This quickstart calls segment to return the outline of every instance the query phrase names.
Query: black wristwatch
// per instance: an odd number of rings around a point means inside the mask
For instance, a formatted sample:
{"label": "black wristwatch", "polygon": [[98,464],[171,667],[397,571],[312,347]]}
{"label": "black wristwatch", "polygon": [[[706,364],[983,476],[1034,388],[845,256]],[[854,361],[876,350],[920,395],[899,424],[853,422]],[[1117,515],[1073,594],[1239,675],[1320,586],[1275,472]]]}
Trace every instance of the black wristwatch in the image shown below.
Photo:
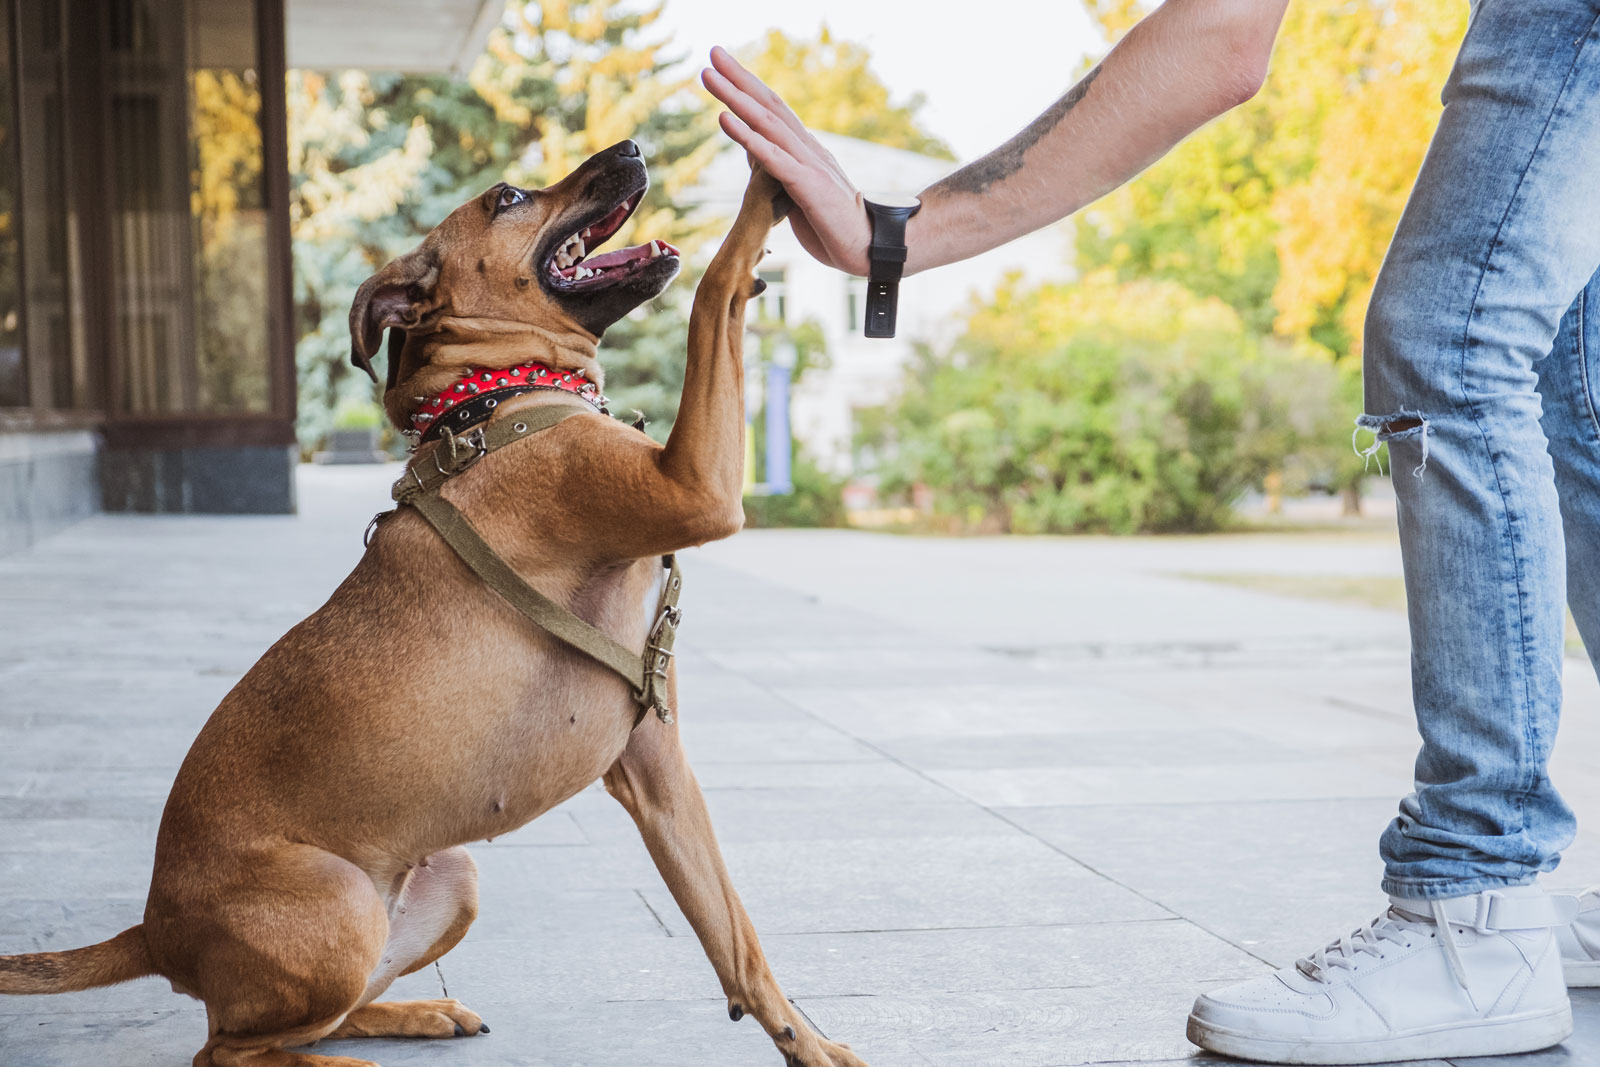
{"label": "black wristwatch", "polygon": [[907,255],[904,237],[907,222],[921,207],[920,201],[912,197],[890,197],[863,199],[872,225],[872,236],[869,252],[870,267],[866,306],[865,336],[869,338],[891,338],[895,336],[898,289]]}

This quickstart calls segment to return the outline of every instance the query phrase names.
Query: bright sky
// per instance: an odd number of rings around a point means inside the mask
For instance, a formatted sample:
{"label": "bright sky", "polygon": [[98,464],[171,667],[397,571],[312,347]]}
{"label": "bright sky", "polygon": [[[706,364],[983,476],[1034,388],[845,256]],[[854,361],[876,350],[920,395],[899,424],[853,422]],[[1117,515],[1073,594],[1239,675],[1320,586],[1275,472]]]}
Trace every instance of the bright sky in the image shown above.
{"label": "bright sky", "polygon": [[790,0],[768,4],[755,0],[666,0],[661,25],[672,34],[675,47],[690,51],[702,67],[712,44],[721,44],[735,51],[775,27],[794,37],[814,37],[824,21],[836,37],[867,45],[874,69],[899,104],[920,90],[928,100],[919,117],[927,130],[947,141],[963,160],[980,156],[1020,129],[1070,87],[1084,55],[1098,51],[1101,39],[1080,4],[1069,0],[987,0],[959,7],[959,16],[941,16],[939,0]]}

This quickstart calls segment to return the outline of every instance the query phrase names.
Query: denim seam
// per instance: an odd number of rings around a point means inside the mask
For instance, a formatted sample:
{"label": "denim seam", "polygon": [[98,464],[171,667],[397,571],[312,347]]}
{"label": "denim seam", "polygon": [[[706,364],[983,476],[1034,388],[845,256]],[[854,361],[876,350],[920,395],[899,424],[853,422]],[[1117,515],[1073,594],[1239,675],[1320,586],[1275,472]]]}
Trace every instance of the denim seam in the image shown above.
{"label": "denim seam", "polygon": [[1489,455],[1495,479],[1495,487],[1501,498],[1512,548],[1512,567],[1516,590],[1520,654],[1524,669],[1524,745],[1523,762],[1529,766],[1522,788],[1515,799],[1520,821],[1519,834],[1525,845],[1528,832],[1526,801],[1538,784],[1540,776],[1531,772],[1531,755],[1536,750],[1538,734],[1531,683],[1528,602],[1521,565],[1522,543],[1518,536],[1516,517],[1511,505],[1495,450],[1479,406],[1471,400],[1466,384],[1468,357],[1473,341],[1473,327],[1483,286],[1505,230],[1519,203],[1524,182],[1545,149],[1548,136],[1570,88],[1580,60],[1600,23],[1598,14],[1577,48],[1561,87],[1555,95],[1549,113],[1513,191],[1482,263],[1464,324],[1458,372],[1458,388]]}
{"label": "denim seam", "polygon": [[1595,396],[1589,372],[1588,352],[1585,340],[1586,318],[1587,308],[1586,303],[1587,287],[1577,297],[1575,344],[1580,385],[1589,417],[1591,429],[1600,437],[1600,416],[1597,412]]}
{"label": "denim seam", "polygon": [[[1451,897],[1468,895],[1494,888],[1512,887],[1536,884],[1538,871],[1524,876],[1474,874],[1463,877],[1417,878],[1396,878],[1385,874],[1380,886],[1383,891],[1392,895],[1414,899],[1447,899]],[[1446,893],[1437,893],[1440,888],[1445,889]]]}

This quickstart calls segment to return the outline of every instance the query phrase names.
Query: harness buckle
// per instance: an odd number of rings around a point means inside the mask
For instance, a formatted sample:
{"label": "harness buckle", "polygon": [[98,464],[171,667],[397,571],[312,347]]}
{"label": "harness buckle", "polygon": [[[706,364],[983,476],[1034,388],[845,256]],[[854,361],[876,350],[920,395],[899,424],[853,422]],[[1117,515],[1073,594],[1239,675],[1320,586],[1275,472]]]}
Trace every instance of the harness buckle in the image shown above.
{"label": "harness buckle", "polygon": [[675,655],[673,651],[663,648],[657,647],[653,649],[656,665],[651,674],[664,679],[668,672],[671,660]]}
{"label": "harness buckle", "polygon": [[[449,477],[462,473],[488,453],[484,427],[480,426],[460,437],[453,435],[447,427],[439,444],[435,447],[432,457],[437,470],[441,476]],[[440,453],[448,448],[450,469],[446,470],[440,461]],[[458,452],[458,447],[462,443],[472,450],[464,455]]]}

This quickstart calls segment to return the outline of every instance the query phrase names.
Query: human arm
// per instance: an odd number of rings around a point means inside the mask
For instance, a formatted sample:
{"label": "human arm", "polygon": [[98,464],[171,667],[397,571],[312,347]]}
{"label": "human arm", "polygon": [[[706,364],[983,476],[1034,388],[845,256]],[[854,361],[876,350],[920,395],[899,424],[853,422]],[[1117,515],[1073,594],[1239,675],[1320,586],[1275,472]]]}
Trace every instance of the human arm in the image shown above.
{"label": "human arm", "polygon": [[[974,256],[1068,215],[1127,181],[1204,123],[1253,96],[1262,83],[1287,0],[1167,0],[1132,29],[1091,72],[1011,140],[921,192],[922,208],[907,225],[907,274]],[[868,273],[867,250],[871,230],[857,188],[781,99],[720,47],[702,76],[706,88],[731,110],[720,117],[723,130],[782,183],[797,207],[790,220],[802,245],[819,261],[860,276]]]}

